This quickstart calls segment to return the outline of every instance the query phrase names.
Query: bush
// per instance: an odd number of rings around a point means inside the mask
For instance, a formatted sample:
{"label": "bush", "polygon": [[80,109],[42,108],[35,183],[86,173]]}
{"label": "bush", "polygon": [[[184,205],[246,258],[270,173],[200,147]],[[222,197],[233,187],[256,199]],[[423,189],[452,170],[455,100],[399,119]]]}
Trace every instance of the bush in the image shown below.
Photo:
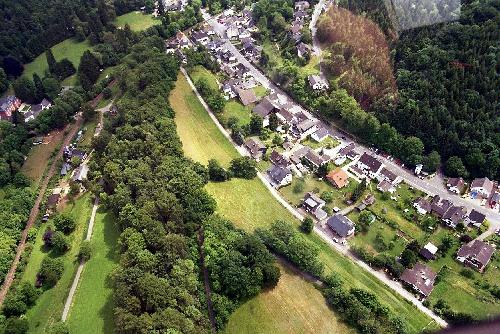
{"label": "bush", "polygon": [[297,181],[294,185],[292,191],[297,194],[303,192],[305,187],[305,181],[301,178],[297,180]]}
{"label": "bush", "polygon": [[208,163],[208,170],[209,178],[211,181],[218,182],[222,182],[228,180],[230,177],[229,173],[214,159],[210,159]]}
{"label": "bush", "polygon": [[305,217],[301,224],[301,229],[304,233],[309,234],[313,231],[314,225],[313,219],[309,217]]}
{"label": "bush", "polygon": [[230,168],[231,173],[236,177],[247,179],[252,179],[257,176],[256,163],[254,160],[249,157],[239,157],[241,158],[236,158],[231,161]]}
{"label": "bush", "polygon": [[52,240],[52,245],[54,250],[58,253],[62,254],[69,250],[70,246],[64,234],[60,231],[56,231],[53,235]]}
{"label": "bush", "polygon": [[48,333],[51,334],[70,334],[68,326],[63,322],[57,322],[50,327]]}
{"label": "bush", "polygon": [[61,214],[63,215],[59,215],[54,218],[54,224],[57,230],[63,232],[64,234],[68,234],[72,232],[75,228],[76,227],[76,223],[73,217],[67,215]]}
{"label": "bush", "polygon": [[47,256],[42,260],[38,276],[39,284],[43,284],[49,287],[53,287],[58,281],[61,277],[64,270],[64,265],[62,259],[58,258],[52,258]]}
{"label": "bush", "polygon": [[81,245],[80,248],[78,255],[79,262],[80,261],[88,261],[90,258],[92,254],[92,249],[90,241],[86,240],[84,240]]}
{"label": "bush", "polygon": [[326,191],[321,194],[320,198],[326,202],[327,203],[331,203],[333,200],[333,196],[334,198],[333,192]]}
{"label": "bush", "polygon": [[6,326],[5,324],[4,334],[23,334],[28,332],[29,328],[29,324],[27,319],[23,318],[21,318],[11,317],[6,320]]}
{"label": "bush", "polygon": [[462,276],[467,278],[472,279],[474,278],[474,271],[468,268],[465,268],[461,270],[460,273]]}

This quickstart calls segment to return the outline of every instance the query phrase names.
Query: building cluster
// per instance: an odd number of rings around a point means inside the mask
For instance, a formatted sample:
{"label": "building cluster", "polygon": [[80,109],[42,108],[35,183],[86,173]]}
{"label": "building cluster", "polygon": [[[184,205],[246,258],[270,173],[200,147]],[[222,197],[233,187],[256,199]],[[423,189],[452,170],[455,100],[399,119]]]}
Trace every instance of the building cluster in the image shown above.
{"label": "building cluster", "polygon": [[446,182],[446,186],[450,192],[459,195],[478,201],[483,205],[497,212],[500,210],[500,189],[498,183],[485,177],[483,178],[477,178],[473,180],[469,187],[462,178],[449,178]]}
{"label": "building cluster", "polygon": [[307,19],[309,18],[310,4],[308,1],[296,1],[294,7],[293,20],[291,24],[290,31],[291,38],[295,41],[296,44],[295,49],[296,47],[297,56],[300,58],[306,58],[310,56],[311,51],[311,47],[307,44],[302,41],[302,32],[306,23]]}
{"label": "building cluster", "polygon": [[36,104],[31,104],[23,103],[20,99],[13,95],[9,95],[0,99],[0,120],[8,121],[12,121],[14,112],[17,111],[24,117],[25,123],[33,120],[44,110],[49,109],[52,105],[50,101],[44,98],[40,103]]}

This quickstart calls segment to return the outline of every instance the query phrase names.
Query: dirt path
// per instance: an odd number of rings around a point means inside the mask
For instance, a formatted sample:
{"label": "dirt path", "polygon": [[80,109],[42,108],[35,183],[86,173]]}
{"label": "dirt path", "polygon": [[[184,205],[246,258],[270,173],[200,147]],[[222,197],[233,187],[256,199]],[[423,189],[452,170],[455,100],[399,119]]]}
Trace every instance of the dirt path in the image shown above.
{"label": "dirt path", "polygon": [[[14,259],[2,285],[0,291],[0,307],[2,306],[6,296],[13,282],[20,259],[25,250],[28,233],[35,222],[40,210],[40,205],[43,199],[50,180],[55,174],[58,163],[63,158],[64,147],[68,146],[84,122],[80,111],[76,115],[76,120],[72,125],[71,123],[66,126],[63,131],[68,131],[57,154],[54,158],[45,177],[40,185],[39,191],[33,207],[30,212],[29,218],[23,231],[19,242],[16,249],[16,253]],[[91,101],[91,105],[95,107],[104,95],[101,93]],[[107,86],[111,87],[116,83],[116,79]]]}
{"label": "dirt path", "polygon": [[210,286],[208,270],[206,268],[205,263],[204,242],[204,234],[203,227],[201,227],[198,233],[198,241],[200,252],[200,263],[204,278],[204,284],[205,292],[207,300],[207,306],[209,315],[209,319],[211,324],[212,333],[216,333],[216,324],[211,297],[211,290]]}

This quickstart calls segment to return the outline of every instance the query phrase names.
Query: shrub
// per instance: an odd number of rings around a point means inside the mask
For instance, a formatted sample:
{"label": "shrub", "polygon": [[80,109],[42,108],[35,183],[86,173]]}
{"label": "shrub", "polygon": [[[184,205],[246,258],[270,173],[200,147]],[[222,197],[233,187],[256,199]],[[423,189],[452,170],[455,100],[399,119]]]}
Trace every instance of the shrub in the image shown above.
{"label": "shrub", "polygon": [[313,231],[314,225],[312,218],[308,217],[307,217],[302,221],[301,226],[301,230],[305,233],[309,234]]}
{"label": "shrub", "polygon": [[305,187],[305,182],[301,177],[300,180],[299,178],[295,184],[294,183],[293,189],[292,189],[295,194],[298,194],[303,192]]}
{"label": "shrub", "polygon": [[4,330],[4,334],[23,334],[28,332],[29,328],[29,324],[27,319],[23,318],[21,318],[11,317],[6,320],[5,328]]}
{"label": "shrub", "polygon": [[468,268],[465,268],[461,270],[460,273],[462,276],[467,278],[472,279],[474,278],[474,271]]}
{"label": "shrub", "polygon": [[92,249],[91,244],[89,241],[85,240],[86,241],[83,241],[80,247],[80,252],[79,250],[78,257],[79,261],[88,261],[90,258],[92,254]]}
{"label": "shrub", "polygon": [[239,157],[241,158],[236,158],[231,161],[230,168],[231,173],[236,177],[247,179],[252,179],[257,176],[256,163],[254,160],[249,157]]}
{"label": "shrub", "polygon": [[212,181],[218,182],[222,182],[228,180],[230,177],[229,173],[214,159],[210,159],[208,163],[208,169],[209,179]]}
{"label": "shrub", "polygon": [[58,252],[58,253],[62,254],[69,250],[70,246],[64,234],[60,231],[56,231],[53,235],[52,240],[52,244],[54,251]]}
{"label": "shrub", "polygon": [[63,232],[64,234],[68,234],[72,232],[75,228],[76,227],[76,223],[73,217],[67,215],[61,214],[63,215],[59,215],[54,218],[54,224],[57,230]]}
{"label": "shrub", "polygon": [[58,258],[53,258],[46,256],[42,261],[38,275],[39,283],[47,285],[49,287],[53,287],[58,281],[61,277],[64,270],[64,265],[62,259]]}

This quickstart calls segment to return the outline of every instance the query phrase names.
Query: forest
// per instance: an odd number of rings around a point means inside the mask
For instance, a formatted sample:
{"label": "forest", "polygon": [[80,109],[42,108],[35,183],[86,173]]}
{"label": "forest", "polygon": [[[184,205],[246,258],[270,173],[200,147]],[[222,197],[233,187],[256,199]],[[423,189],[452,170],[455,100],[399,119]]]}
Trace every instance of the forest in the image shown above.
{"label": "forest", "polygon": [[[443,159],[446,174],[450,176],[500,178],[500,117],[498,107],[500,76],[499,69],[500,49],[498,43],[500,35],[497,25],[500,19],[500,3],[489,0],[462,3],[461,8],[456,0],[441,3],[439,8],[429,5],[428,1],[417,1],[416,7],[410,11],[399,1],[392,10],[386,8],[383,1],[357,1],[349,0],[341,4],[357,14],[364,15],[377,23],[386,36],[397,86],[397,95],[387,94],[362,107],[377,117],[380,122],[388,122],[404,135],[417,137],[423,142],[426,152],[438,151]],[[422,25],[405,27],[405,22],[415,15],[423,17]],[[340,31],[333,22],[324,28],[325,32]],[[338,52],[331,55],[330,63],[334,63],[344,55]],[[358,57],[358,63],[372,64],[371,58]],[[335,38],[332,43],[343,42]],[[394,20],[404,20],[400,24]],[[359,97],[353,94],[359,102]]]}

